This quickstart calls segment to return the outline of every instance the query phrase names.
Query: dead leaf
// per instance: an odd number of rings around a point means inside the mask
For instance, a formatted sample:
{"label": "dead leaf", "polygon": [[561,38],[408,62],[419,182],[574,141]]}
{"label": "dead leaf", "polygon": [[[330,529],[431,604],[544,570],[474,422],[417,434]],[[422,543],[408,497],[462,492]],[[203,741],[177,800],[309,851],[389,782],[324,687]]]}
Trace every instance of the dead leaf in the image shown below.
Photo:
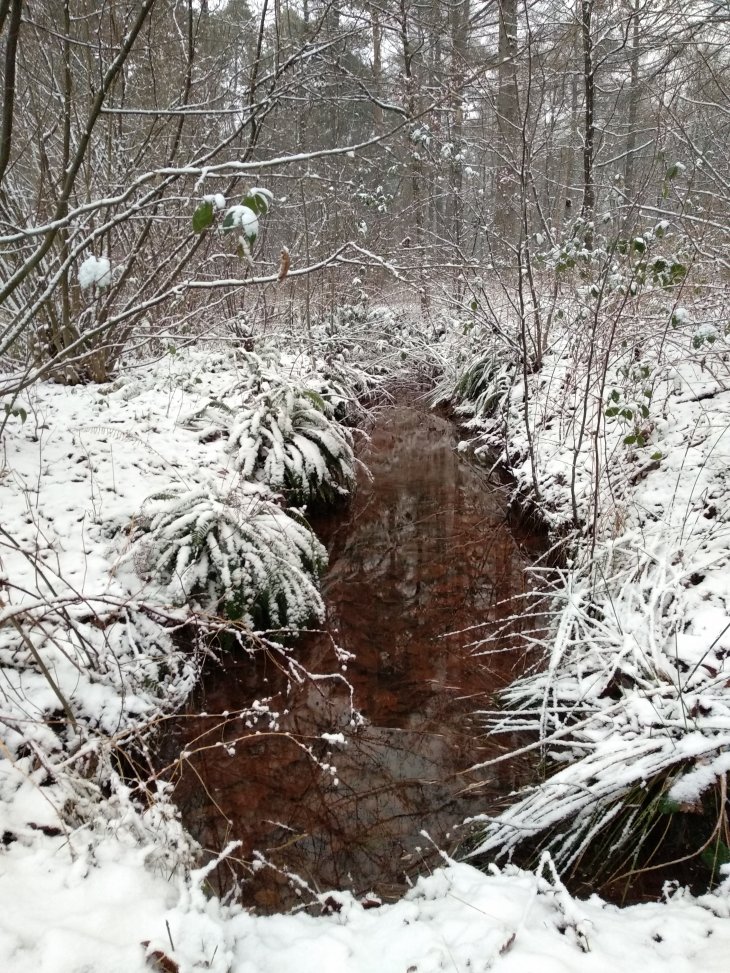
{"label": "dead leaf", "polygon": [[[178,964],[161,950],[155,950],[146,954],[146,964],[156,973],[179,973],[179,968]],[[142,946],[147,950],[149,946],[149,941],[143,941]]]}

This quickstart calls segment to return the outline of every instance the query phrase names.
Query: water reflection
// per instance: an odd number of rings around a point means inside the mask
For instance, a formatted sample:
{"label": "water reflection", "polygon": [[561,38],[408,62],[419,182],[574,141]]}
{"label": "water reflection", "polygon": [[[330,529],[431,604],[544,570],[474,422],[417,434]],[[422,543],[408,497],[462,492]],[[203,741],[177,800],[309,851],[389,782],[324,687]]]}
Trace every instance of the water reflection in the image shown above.
{"label": "water reflection", "polygon": [[[229,716],[190,717],[183,723],[184,747],[193,751],[202,733],[205,746],[186,761],[175,791],[187,825],[208,850],[218,851],[231,839],[241,839],[240,859],[250,863],[256,850],[273,866],[261,869],[242,866],[244,901],[264,911],[289,907],[302,895],[299,879],[311,889],[345,888],[387,896],[400,895],[408,876],[431,865],[434,844],[452,851],[456,828],[465,817],[488,810],[491,800],[513,788],[516,768],[503,763],[498,771],[468,772],[473,764],[497,752],[497,743],[481,738],[470,717],[523,663],[506,634],[496,654],[474,660],[469,646],[485,632],[484,622],[496,623],[514,610],[508,600],[522,592],[524,562],[514,535],[507,529],[503,494],[466,455],[457,453],[455,432],[449,421],[418,409],[399,407],[384,411],[362,456],[373,477],[361,475],[351,509],[327,525],[331,561],[324,585],[329,631],[307,637],[295,652],[310,673],[339,673],[339,678],[306,679],[296,686],[267,660],[230,659],[209,673],[196,704],[198,711]],[[235,713],[263,691],[278,711],[277,732],[253,732]],[[333,650],[333,641],[353,655],[346,663]]]}

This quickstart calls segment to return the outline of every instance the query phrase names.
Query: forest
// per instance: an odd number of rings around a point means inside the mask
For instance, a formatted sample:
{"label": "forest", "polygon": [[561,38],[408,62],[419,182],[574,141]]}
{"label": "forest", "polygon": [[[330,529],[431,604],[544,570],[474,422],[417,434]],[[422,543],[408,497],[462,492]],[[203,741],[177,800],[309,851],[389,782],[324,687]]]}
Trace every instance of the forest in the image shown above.
{"label": "forest", "polygon": [[[730,7],[721,0],[0,0],[0,912],[0,967],[14,973],[258,971],[433,973],[437,970],[566,971],[725,969],[730,941],[730,249]],[[269,830],[240,833],[237,815]],[[324,825],[296,815],[319,805]]]}

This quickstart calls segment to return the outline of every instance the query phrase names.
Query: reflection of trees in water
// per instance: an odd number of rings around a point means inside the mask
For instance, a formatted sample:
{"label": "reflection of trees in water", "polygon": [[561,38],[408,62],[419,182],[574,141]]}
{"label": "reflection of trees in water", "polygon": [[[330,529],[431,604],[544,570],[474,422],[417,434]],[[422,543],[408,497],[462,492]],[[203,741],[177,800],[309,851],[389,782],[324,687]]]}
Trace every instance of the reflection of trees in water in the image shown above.
{"label": "reflection of trees in water", "polygon": [[[342,887],[401,892],[405,873],[419,866],[422,828],[450,850],[455,839],[446,837],[465,817],[483,812],[500,789],[492,772],[469,773],[467,768],[497,751],[494,743],[477,739],[470,713],[484,705],[492,691],[513,675],[514,651],[490,656],[490,671],[472,656],[468,646],[485,632],[484,620],[498,624],[510,611],[498,603],[522,592],[521,563],[506,525],[502,497],[485,489],[484,475],[456,451],[452,426],[445,420],[407,408],[387,412],[374,431],[365,459],[373,474],[372,484],[363,477],[346,520],[335,532],[325,590],[332,635],[355,657],[345,674],[367,723],[353,728],[350,693],[343,681],[310,681],[280,702],[279,734],[253,737],[230,719],[211,742],[238,740],[232,757],[222,745],[208,748],[192,759],[178,792],[189,825],[208,848],[219,850],[231,837],[243,840],[243,858],[260,849],[272,863],[299,873],[313,888]],[[231,710],[252,694],[238,669],[213,673],[206,688],[205,706],[208,711]],[[309,637],[297,651],[308,671],[337,671],[329,636]],[[251,887],[252,901],[263,908],[281,908],[296,901],[280,878],[270,871],[268,886],[258,878]],[[346,732],[344,748],[321,739],[321,734]]]}

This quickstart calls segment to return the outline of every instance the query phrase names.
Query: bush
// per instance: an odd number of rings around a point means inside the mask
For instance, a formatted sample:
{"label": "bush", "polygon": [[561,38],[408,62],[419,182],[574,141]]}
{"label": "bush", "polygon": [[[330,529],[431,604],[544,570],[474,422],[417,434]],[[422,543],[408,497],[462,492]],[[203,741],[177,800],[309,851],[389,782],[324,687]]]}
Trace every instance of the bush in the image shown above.
{"label": "bush", "polygon": [[204,489],[170,491],[150,498],[139,524],[141,533],[134,547],[138,569],[165,585],[174,601],[194,603],[204,610],[216,612],[258,628],[300,628],[323,615],[323,606],[315,579],[327,561],[326,552],[303,519],[277,505],[272,495],[259,485],[244,483],[239,489],[221,496]]}
{"label": "bush", "polygon": [[479,417],[490,416],[497,414],[510,393],[514,374],[514,364],[503,352],[501,356],[494,352],[479,354],[469,362],[454,385],[448,381],[437,389],[436,402],[454,402],[459,412]]}
{"label": "bush", "polygon": [[231,426],[229,443],[236,468],[244,478],[261,481],[285,495],[288,502],[295,505],[314,502],[329,503],[348,493],[355,480],[355,464],[351,433],[335,420],[333,404],[317,392],[289,383],[275,387],[264,389],[242,407]]}
{"label": "bush", "polygon": [[[723,638],[729,627],[726,623],[712,642],[690,630],[695,588],[702,583],[689,566],[698,563],[703,541],[685,537],[680,555],[679,538],[664,525],[664,544],[631,534],[597,546],[594,561],[557,574],[554,614],[544,635],[532,640],[545,651],[540,666],[501,691],[503,711],[486,717],[491,734],[534,733],[545,761],[546,778],[520,793],[512,805],[488,821],[474,854],[513,853],[520,845],[536,852],[548,849],[560,871],[579,870],[590,873],[592,882],[622,872],[629,876],[650,864],[652,869],[694,857],[708,859],[713,873],[730,858],[726,776],[730,763],[730,706],[727,693],[729,665]],[[677,851],[662,851],[683,828],[685,836]]]}

